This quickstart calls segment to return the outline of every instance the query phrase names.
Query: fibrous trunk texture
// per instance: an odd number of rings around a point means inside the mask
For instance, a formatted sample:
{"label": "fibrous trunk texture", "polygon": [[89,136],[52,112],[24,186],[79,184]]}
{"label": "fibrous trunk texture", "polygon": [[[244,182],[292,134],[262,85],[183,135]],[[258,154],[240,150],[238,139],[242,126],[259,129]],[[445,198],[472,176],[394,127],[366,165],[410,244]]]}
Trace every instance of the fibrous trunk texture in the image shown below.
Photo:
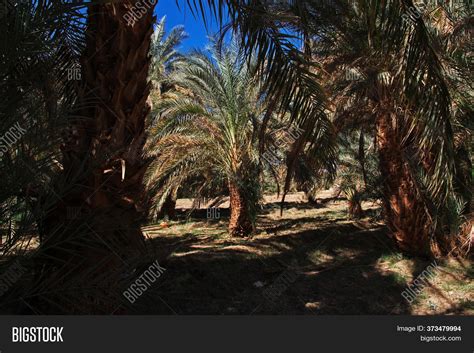
{"label": "fibrous trunk texture", "polygon": [[120,297],[113,289],[127,273],[134,271],[133,262],[144,253],[145,246],[140,226],[145,213],[143,186],[142,181],[146,166],[141,154],[145,139],[145,119],[150,110],[147,102],[150,86],[147,78],[150,61],[149,50],[154,18],[152,1],[147,11],[132,24],[127,20],[135,3],[131,1],[92,6],[89,10],[86,48],[82,61],[82,89],[77,111],[73,118],[63,146],[64,171],[56,187],[58,198],[58,204],[46,213],[43,224],[45,236],[42,244],[45,264],[55,271],[41,275],[41,285],[58,288],[66,292],[53,298],[56,305],[49,306],[47,311],[107,313],[116,309],[113,299],[100,297],[105,293]]}
{"label": "fibrous trunk texture", "polygon": [[349,209],[348,211],[351,218],[355,219],[359,219],[363,217],[363,210],[361,204],[361,202],[357,199],[350,199],[349,202]]}
{"label": "fibrous trunk texture", "polygon": [[157,218],[161,219],[162,218],[174,219],[176,215],[176,200],[173,195],[174,194],[169,194],[166,198],[159,213]]}
{"label": "fibrous trunk texture", "polygon": [[229,181],[230,208],[230,212],[229,231],[230,235],[234,237],[242,237],[250,235],[254,230],[254,226],[252,221],[250,217],[249,202],[246,198],[245,194],[241,188],[239,188],[238,184],[232,181]]}
{"label": "fibrous trunk texture", "polygon": [[408,162],[404,159],[403,146],[395,118],[387,114],[378,116],[376,123],[377,141],[380,163],[380,170],[383,177],[383,200],[386,222],[397,244],[403,251],[422,256],[430,256],[437,251],[435,244],[431,240],[432,224],[421,197],[418,192],[416,183],[412,176]]}
{"label": "fibrous trunk texture", "polygon": [[303,186],[303,190],[307,199],[308,203],[315,206],[318,204],[316,196],[314,191],[308,188],[304,187]]}

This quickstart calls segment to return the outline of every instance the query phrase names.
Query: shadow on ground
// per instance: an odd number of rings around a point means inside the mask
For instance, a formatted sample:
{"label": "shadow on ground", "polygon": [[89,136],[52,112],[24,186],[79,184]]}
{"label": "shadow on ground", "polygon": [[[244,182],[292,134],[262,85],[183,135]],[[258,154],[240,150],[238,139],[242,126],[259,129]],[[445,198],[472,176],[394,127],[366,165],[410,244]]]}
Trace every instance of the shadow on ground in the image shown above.
{"label": "shadow on ground", "polygon": [[[221,209],[220,219],[207,219],[207,210],[203,209],[191,214],[179,213],[177,219],[143,227],[149,249],[148,255],[136,261],[127,259],[122,283],[108,288],[99,298],[94,294],[94,301],[99,299],[108,304],[104,314],[218,314],[222,315],[295,314],[319,315],[330,314],[468,314],[474,311],[472,293],[474,273],[470,262],[455,259],[443,261],[436,269],[436,274],[411,304],[401,296],[408,285],[432,263],[428,260],[408,257],[399,253],[387,234],[387,229],[371,217],[356,221],[347,219],[346,202],[325,202],[325,207],[316,207],[296,202],[286,204],[283,216],[279,213],[279,203],[267,203],[259,214],[257,232],[252,238],[238,239],[227,237],[228,209]],[[128,302],[124,294],[156,259],[165,269],[156,282],[132,303]],[[25,302],[21,286],[5,295],[0,306],[0,312],[34,314],[29,296]],[[377,215],[378,209],[372,208],[372,212]]]}
{"label": "shadow on ground", "polygon": [[161,236],[150,240],[151,245],[159,249],[159,262],[167,269],[158,283],[128,308],[129,313],[138,314],[410,314],[410,307],[400,294],[407,284],[392,274],[380,270],[378,264],[380,258],[394,253],[394,246],[387,237],[385,228],[373,225],[369,227],[352,223],[327,222],[321,227],[282,234],[278,231],[290,230],[297,221],[284,220],[273,223],[267,230],[267,235],[249,240],[237,240],[225,239],[215,243],[210,239],[189,234],[182,236]]}

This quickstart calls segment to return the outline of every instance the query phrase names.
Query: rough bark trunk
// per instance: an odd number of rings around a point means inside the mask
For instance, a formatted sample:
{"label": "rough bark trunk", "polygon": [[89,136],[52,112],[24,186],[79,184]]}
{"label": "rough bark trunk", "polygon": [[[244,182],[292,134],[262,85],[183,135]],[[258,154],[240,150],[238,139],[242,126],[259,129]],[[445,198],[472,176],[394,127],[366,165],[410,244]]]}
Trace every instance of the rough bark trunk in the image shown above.
{"label": "rough bark trunk", "polygon": [[363,177],[364,185],[364,186],[367,190],[368,185],[368,181],[366,168],[365,165],[365,141],[364,134],[363,130],[361,130],[359,140],[358,159],[361,169]]}
{"label": "rough bark trunk", "polygon": [[172,194],[169,194],[166,199],[159,213],[157,218],[159,219],[167,217],[170,220],[174,219],[176,215],[176,201],[173,196]]}
{"label": "rough bark trunk", "polygon": [[349,200],[349,208],[348,212],[350,217],[354,219],[359,219],[363,217],[363,211],[360,200],[355,199],[357,200],[351,200],[353,199]]}
{"label": "rough bark trunk", "polygon": [[314,206],[318,205],[317,198],[312,194],[314,193],[308,192],[310,193],[305,193],[309,204],[314,205]]}
{"label": "rough bark trunk", "polygon": [[[135,3],[131,1],[92,6],[89,11],[86,49],[82,62],[82,76],[83,88],[76,117],[71,122],[71,127],[63,145],[64,171],[56,188],[59,200],[56,206],[47,212],[44,219],[45,239],[42,245],[45,262],[50,269],[56,269],[51,273],[43,273],[40,280],[43,284],[68,290],[60,296],[53,298],[58,305],[53,309],[49,306],[47,311],[107,313],[116,304],[109,298],[99,298],[105,292],[114,292],[110,289],[119,283],[125,272],[133,270],[132,259],[141,256],[145,248],[140,225],[145,213],[143,186],[142,181],[147,164],[140,157],[145,139],[145,119],[150,110],[146,102],[150,87],[147,77],[150,60],[148,53],[153,27],[153,5],[133,25],[128,25],[126,19]],[[81,289],[69,290],[72,285]],[[64,302],[70,303],[66,308]]]}
{"label": "rough bark trunk", "polygon": [[242,237],[250,235],[254,230],[254,226],[251,220],[249,212],[249,205],[244,194],[237,184],[229,180],[230,209],[229,234],[234,237]]}
{"label": "rough bark trunk", "polygon": [[306,189],[308,188],[303,188],[303,190],[307,199],[307,202],[311,205],[317,206],[318,204],[316,196],[315,198],[315,193],[311,190]]}
{"label": "rough bark trunk", "polygon": [[386,222],[398,245],[403,251],[422,256],[430,256],[437,252],[436,244],[431,241],[431,222],[421,197],[417,192],[417,186],[411,174],[408,163],[404,160],[402,143],[394,119],[389,115],[377,116],[376,127],[378,148],[381,174],[384,178],[383,183],[383,200]]}

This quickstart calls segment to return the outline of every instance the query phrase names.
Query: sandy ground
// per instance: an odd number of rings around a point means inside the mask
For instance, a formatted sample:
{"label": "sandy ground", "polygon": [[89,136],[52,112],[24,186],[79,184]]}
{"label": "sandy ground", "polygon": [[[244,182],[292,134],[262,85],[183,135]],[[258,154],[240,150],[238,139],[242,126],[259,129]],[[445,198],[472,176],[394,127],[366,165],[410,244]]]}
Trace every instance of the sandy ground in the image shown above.
{"label": "sandy ground", "polygon": [[[387,230],[379,219],[378,204],[364,203],[368,217],[358,221],[347,219],[347,203],[343,200],[324,202],[315,207],[307,204],[301,194],[291,194],[282,217],[274,196],[268,198],[257,221],[257,233],[250,238],[242,239],[229,238],[226,231],[227,221],[225,214],[219,219],[206,219],[205,212],[198,212],[202,218],[186,218],[145,227],[144,232],[157,251],[157,257],[167,270],[162,281],[133,309],[140,313],[219,314],[455,314],[474,315],[474,272],[470,261],[453,259],[438,263],[432,276],[418,289],[422,292],[409,302],[401,294],[430,265],[430,261],[410,257],[399,253],[387,234]],[[190,200],[180,200],[179,206],[186,208]]]}
{"label": "sandy ground", "polygon": [[[296,193],[289,193],[285,198],[285,202],[290,203],[306,203],[307,200],[303,192]],[[178,199],[176,203],[176,209],[192,209],[193,199],[184,199]],[[281,200],[282,195],[272,194],[274,195],[264,195],[264,204],[279,203]],[[317,198],[324,199],[328,199],[334,197],[335,193],[333,189],[327,189],[329,190],[324,190],[318,193]],[[217,206],[224,209],[229,208],[229,202],[228,197],[224,198],[222,203]],[[212,202],[212,198],[211,200],[207,200],[198,207],[200,209],[206,209]]]}
{"label": "sandy ground", "polygon": [[[471,262],[464,259],[452,259],[437,262],[430,277],[417,290],[421,293],[407,301],[402,294],[433,262],[412,257],[399,253],[391,240],[381,218],[379,204],[370,202],[362,204],[367,217],[356,221],[347,218],[347,201],[334,198],[331,190],[320,194],[317,205],[308,205],[302,192],[288,195],[283,214],[280,214],[279,198],[275,195],[267,196],[257,218],[255,234],[248,238],[230,238],[227,233],[228,213],[227,204],[220,205],[220,218],[207,219],[206,204],[190,215],[192,200],[180,199],[177,204],[178,219],[142,227],[153,256],[166,270],[157,283],[123,312],[131,314],[302,314],[314,315],[335,314],[381,314],[446,315],[453,314],[474,315],[474,269]],[[37,244],[29,243],[23,247],[34,248]]]}

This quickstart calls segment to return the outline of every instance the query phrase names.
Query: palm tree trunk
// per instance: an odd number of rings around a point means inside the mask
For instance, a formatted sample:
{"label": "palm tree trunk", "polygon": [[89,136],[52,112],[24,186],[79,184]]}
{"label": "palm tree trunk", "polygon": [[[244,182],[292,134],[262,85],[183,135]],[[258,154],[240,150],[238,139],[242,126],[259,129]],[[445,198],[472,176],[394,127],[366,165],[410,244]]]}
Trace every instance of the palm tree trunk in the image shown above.
{"label": "palm tree trunk", "polygon": [[356,199],[350,199],[349,202],[349,207],[348,212],[350,217],[354,219],[358,219],[362,218],[363,214],[363,211],[360,200]]}
{"label": "palm tree trunk", "polygon": [[[45,257],[56,259],[49,264],[56,269],[54,275],[56,279],[67,273],[87,283],[88,287],[97,286],[97,292],[117,283],[124,272],[131,270],[129,259],[142,255],[145,247],[140,225],[145,209],[142,179],[146,168],[146,162],[140,157],[145,139],[145,119],[150,110],[147,102],[150,86],[147,78],[150,61],[148,53],[153,27],[153,3],[146,13],[131,26],[126,21],[134,2],[124,1],[119,3],[96,5],[89,9],[86,50],[82,62],[82,76],[83,86],[77,116],[71,123],[71,127],[63,147],[64,171],[58,184],[68,186],[57,205],[45,215],[45,222],[47,236],[43,244]],[[97,293],[65,293],[69,302],[86,301],[81,309],[71,308],[58,311],[106,312],[113,303],[101,302],[92,297]],[[68,211],[71,207],[77,210],[75,218],[68,217]],[[67,285],[62,279],[50,283]],[[104,281],[103,271],[108,275]]]}
{"label": "palm tree trunk", "polygon": [[312,191],[305,191],[305,195],[309,204],[315,206],[319,205],[318,204],[317,199]]}
{"label": "palm tree trunk", "polygon": [[176,200],[174,197],[173,193],[170,193],[166,198],[166,199],[159,213],[157,218],[161,219],[166,217],[170,220],[174,219],[176,215]]}
{"label": "palm tree trunk", "polygon": [[249,202],[246,198],[244,193],[234,181],[229,180],[229,184],[228,185],[229,189],[230,201],[230,211],[229,234],[233,237],[242,237],[250,235],[254,230],[254,226],[252,221],[250,217]]}
{"label": "palm tree trunk", "polygon": [[359,138],[359,146],[357,159],[360,165],[363,177],[364,185],[364,186],[367,190],[368,185],[367,170],[366,172],[365,161],[365,143],[364,132],[365,131],[361,130]]}
{"label": "palm tree trunk", "polygon": [[403,251],[422,256],[429,256],[438,251],[430,239],[431,223],[421,197],[417,192],[417,186],[410,171],[409,164],[403,159],[403,148],[399,132],[394,125],[394,119],[389,115],[380,115],[376,121],[377,143],[379,154],[381,175],[384,176],[383,189],[384,196],[383,200],[386,222],[397,244]]}

